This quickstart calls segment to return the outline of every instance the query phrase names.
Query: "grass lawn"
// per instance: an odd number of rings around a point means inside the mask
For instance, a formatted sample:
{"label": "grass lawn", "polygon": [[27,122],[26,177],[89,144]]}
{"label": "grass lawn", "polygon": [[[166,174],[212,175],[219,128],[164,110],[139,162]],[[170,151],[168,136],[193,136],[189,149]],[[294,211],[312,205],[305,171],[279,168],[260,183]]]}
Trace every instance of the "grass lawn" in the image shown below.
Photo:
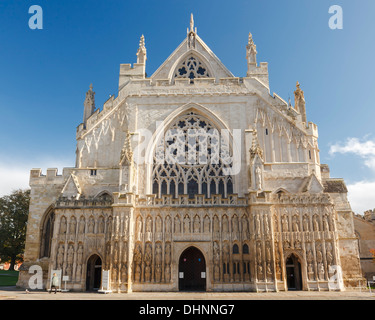
{"label": "grass lawn", "polygon": [[12,271],[0,270],[0,286],[15,286],[18,280],[19,272],[17,271]]}

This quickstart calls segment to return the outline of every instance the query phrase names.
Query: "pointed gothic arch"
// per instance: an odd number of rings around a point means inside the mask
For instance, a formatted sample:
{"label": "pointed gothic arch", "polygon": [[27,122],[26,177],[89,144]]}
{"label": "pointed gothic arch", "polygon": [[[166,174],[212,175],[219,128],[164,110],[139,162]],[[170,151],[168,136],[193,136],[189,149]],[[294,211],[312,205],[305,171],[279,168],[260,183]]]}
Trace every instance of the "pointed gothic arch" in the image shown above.
{"label": "pointed gothic arch", "polygon": [[[213,194],[220,194],[224,197],[236,192],[235,175],[230,174],[236,170],[238,157],[234,156],[239,154],[240,147],[235,140],[232,133],[220,118],[204,107],[197,104],[187,104],[178,109],[166,118],[163,124],[157,128],[146,150],[147,178],[147,187],[148,193],[153,193],[159,197],[163,194],[171,194],[174,198],[181,194],[188,194],[192,197],[196,194],[205,194],[208,198]],[[201,159],[201,146],[206,147],[206,165],[197,165],[190,163],[190,150],[196,148],[193,142],[193,146],[186,142],[192,136],[186,133],[192,131],[197,135],[193,138],[198,148],[193,156],[198,163]],[[178,150],[185,154],[185,161],[182,166],[178,160],[173,163],[165,161],[179,157]],[[220,141],[220,149],[215,149],[211,146],[212,141]],[[210,132],[202,143],[201,132]],[[176,145],[183,140],[185,145]],[[164,152],[173,149],[172,153],[168,154]],[[184,133],[176,138],[177,133]],[[228,164],[227,159],[234,160]],[[155,170],[155,163],[159,166]],[[162,154],[158,155],[159,149]]]}

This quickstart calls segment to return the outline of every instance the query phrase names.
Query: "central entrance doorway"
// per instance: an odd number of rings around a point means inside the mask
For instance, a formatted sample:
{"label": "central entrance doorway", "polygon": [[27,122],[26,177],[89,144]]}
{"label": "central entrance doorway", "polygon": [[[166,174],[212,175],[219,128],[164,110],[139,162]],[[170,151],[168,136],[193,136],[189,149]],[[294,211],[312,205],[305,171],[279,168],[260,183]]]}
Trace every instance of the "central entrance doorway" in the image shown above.
{"label": "central entrance doorway", "polygon": [[179,291],[206,291],[206,266],[205,259],[201,251],[194,247],[188,247],[181,255],[179,261]]}
{"label": "central entrance doorway", "polygon": [[298,257],[293,254],[292,254],[287,258],[286,263],[286,271],[288,290],[302,290],[302,282],[301,265],[298,259]]}
{"label": "central entrance doorway", "polygon": [[89,291],[95,291],[99,290],[101,284],[102,262],[101,258],[98,255],[94,254],[89,259],[87,263],[86,284],[86,290]]}

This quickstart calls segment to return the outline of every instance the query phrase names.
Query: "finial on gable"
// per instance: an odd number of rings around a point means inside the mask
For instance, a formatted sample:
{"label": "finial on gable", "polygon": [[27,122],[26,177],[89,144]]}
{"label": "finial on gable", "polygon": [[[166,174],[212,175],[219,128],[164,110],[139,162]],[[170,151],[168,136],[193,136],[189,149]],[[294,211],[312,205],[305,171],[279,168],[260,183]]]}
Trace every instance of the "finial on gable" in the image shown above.
{"label": "finial on gable", "polygon": [[197,28],[195,27],[194,29],[194,20],[193,13],[191,13],[190,24],[190,30],[188,27],[187,32],[187,34],[191,33],[191,32],[196,34],[197,32]]}

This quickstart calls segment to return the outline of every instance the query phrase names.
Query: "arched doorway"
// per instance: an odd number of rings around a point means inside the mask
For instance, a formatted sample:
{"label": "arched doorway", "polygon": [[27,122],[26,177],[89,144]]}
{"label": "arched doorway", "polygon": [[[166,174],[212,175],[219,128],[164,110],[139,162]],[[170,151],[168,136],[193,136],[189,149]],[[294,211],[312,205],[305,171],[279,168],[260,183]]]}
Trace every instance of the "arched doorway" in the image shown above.
{"label": "arched doorway", "polygon": [[101,258],[98,255],[94,254],[88,260],[87,264],[86,285],[86,290],[89,291],[95,291],[99,289],[101,284],[102,262]]}
{"label": "arched doorway", "polygon": [[181,255],[179,261],[179,291],[206,291],[206,266],[205,259],[201,251],[194,247],[188,247]]}
{"label": "arched doorway", "polygon": [[288,290],[302,290],[302,281],[301,264],[297,256],[293,254],[292,254],[287,258],[286,263],[286,273]]}

